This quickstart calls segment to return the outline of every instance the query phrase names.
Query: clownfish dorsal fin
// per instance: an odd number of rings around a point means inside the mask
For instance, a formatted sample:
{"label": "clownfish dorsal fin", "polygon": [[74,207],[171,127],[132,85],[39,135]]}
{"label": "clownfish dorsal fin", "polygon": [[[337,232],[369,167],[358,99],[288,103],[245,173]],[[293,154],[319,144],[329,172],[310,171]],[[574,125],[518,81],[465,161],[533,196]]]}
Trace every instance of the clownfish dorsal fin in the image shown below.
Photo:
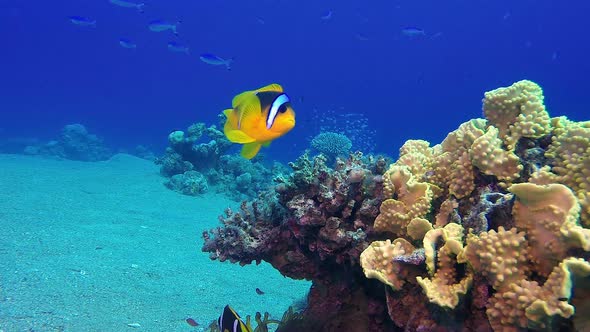
{"label": "clownfish dorsal fin", "polygon": [[234,108],[238,107],[238,105],[242,104],[249,96],[254,94],[254,91],[245,91],[235,96],[232,100],[232,107]]}
{"label": "clownfish dorsal fin", "polygon": [[281,85],[274,83],[258,89],[254,92],[277,92],[282,93],[283,91],[283,89]]}

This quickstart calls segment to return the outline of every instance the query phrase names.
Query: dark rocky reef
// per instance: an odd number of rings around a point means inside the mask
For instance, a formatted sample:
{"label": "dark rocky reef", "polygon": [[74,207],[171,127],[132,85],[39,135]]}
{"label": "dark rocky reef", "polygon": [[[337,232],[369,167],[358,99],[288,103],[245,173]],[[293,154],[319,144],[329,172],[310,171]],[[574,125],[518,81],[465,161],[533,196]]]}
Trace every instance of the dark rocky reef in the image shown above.
{"label": "dark rocky reef", "polygon": [[291,278],[311,280],[313,285],[308,298],[308,305],[303,314],[304,318],[323,331],[341,330],[346,331],[385,331],[393,329],[392,322],[388,318],[382,286],[372,280],[366,279],[359,265],[359,256],[372,240],[373,222],[378,213],[382,198],[382,176],[388,163],[383,157],[363,156],[359,153],[351,154],[347,160],[338,159],[334,168],[329,168],[324,157],[320,155],[311,159],[307,153],[290,165],[292,174],[274,177],[275,185],[272,191],[263,192],[257,200],[242,203],[240,210],[235,212],[228,209],[220,219],[223,226],[202,234],[205,240],[203,251],[209,252],[212,259],[226,260],[243,265],[263,261],[269,262],[284,275]]}

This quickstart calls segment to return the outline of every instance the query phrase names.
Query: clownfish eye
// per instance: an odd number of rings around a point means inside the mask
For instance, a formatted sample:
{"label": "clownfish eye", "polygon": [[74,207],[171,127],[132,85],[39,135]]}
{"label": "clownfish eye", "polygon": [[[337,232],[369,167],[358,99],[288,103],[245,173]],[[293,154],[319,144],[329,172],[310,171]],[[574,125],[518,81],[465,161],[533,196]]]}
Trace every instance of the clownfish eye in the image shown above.
{"label": "clownfish eye", "polygon": [[287,105],[285,104],[283,104],[279,107],[278,112],[281,113],[285,113],[287,110]]}

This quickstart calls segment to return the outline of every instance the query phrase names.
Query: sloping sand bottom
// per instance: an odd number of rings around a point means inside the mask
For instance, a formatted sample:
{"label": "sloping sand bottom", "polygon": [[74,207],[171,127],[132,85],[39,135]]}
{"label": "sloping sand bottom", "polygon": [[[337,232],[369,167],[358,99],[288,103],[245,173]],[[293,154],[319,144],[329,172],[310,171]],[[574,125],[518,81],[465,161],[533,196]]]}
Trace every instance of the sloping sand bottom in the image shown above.
{"label": "sloping sand bottom", "polygon": [[[241,266],[211,260],[200,251],[202,231],[218,225],[217,217],[228,206],[236,206],[235,202],[214,194],[196,198],[180,195],[165,188],[157,167],[150,162],[120,153],[107,162],[91,163],[51,160],[17,155],[0,155],[0,331],[204,331],[212,320],[217,318],[226,304],[232,305],[242,316],[267,311],[279,319],[288,306],[304,297],[310,284],[284,278],[268,264]],[[185,322],[186,317],[193,317],[200,325],[194,329]],[[257,287],[264,291],[264,296],[254,292]],[[141,327],[129,327],[135,322]]]}

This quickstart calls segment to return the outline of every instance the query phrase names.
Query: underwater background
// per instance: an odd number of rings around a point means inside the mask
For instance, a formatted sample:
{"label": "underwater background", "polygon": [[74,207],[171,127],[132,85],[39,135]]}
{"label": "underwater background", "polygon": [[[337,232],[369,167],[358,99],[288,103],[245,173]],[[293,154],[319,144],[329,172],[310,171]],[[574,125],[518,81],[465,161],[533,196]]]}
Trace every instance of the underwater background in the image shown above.
{"label": "underwater background", "polygon": [[[588,121],[590,3],[582,0],[563,2],[544,0],[498,1],[321,0],[196,1],[180,0],[147,0],[139,7],[139,1],[93,0],[29,1],[0,1],[0,161],[0,332],[25,331],[206,331],[228,303],[244,316],[267,311],[276,320],[289,308],[305,309],[312,279],[303,274],[296,278],[266,261],[243,267],[209,258],[246,263],[209,243],[210,238],[219,239],[224,230],[211,230],[222,225],[236,227],[240,222],[227,210],[260,213],[242,200],[267,199],[263,214],[272,212],[274,201],[263,194],[273,184],[283,209],[297,204],[287,192],[302,190],[292,186],[298,170],[324,150],[312,141],[323,133],[339,133],[349,137],[324,137],[324,149],[337,151],[318,163],[331,168],[331,176],[338,177],[336,157],[344,158],[347,170],[359,168],[380,177],[408,139],[421,139],[437,144],[463,122],[481,117],[483,93],[527,79],[543,87],[544,105],[552,117],[564,116],[573,121]],[[234,95],[278,82],[289,96],[296,115],[296,127],[268,147],[251,163],[239,156],[240,144],[232,144],[223,137],[221,112],[230,107]],[[368,160],[346,155],[357,150],[367,155],[384,155]],[[211,57],[228,63],[211,63]],[[577,172],[590,177],[587,168]],[[294,235],[300,227],[289,225]]]}
{"label": "underwater background", "polygon": [[[196,121],[214,123],[236,93],[273,82],[281,83],[293,99],[299,125],[271,149],[273,157],[285,160],[293,159],[307,146],[306,138],[317,134],[318,120],[329,114],[362,113],[368,121],[377,152],[395,153],[404,140],[414,138],[439,141],[459,122],[481,115],[482,92],[525,78],[538,82],[545,88],[549,108],[579,120],[585,111],[581,101],[586,95],[590,65],[585,58],[589,51],[587,14],[590,4],[584,1],[561,2],[536,0],[511,1],[373,1],[369,4],[357,1],[151,1],[146,3],[143,14],[132,8],[121,8],[106,1],[2,1],[0,15],[3,34],[2,125],[2,137],[27,137],[50,138],[66,123],[83,123],[114,147],[131,148],[139,144],[150,146],[156,151],[165,148],[167,133]],[[235,60],[231,71],[202,63],[197,56],[202,53],[211,53]],[[176,38],[170,31],[156,32],[148,30],[147,23],[157,19],[173,22],[181,20]],[[74,15],[96,20],[96,27],[75,26],[67,18]],[[189,47],[189,54],[168,51],[166,44],[175,40]],[[408,27],[423,29],[425,35],[407,36],[402,30]],[[119,46],[119,38],[129,39],[138,46],[135,50]],[[329,10],[333,13],[330,19],[321,19]]]}

